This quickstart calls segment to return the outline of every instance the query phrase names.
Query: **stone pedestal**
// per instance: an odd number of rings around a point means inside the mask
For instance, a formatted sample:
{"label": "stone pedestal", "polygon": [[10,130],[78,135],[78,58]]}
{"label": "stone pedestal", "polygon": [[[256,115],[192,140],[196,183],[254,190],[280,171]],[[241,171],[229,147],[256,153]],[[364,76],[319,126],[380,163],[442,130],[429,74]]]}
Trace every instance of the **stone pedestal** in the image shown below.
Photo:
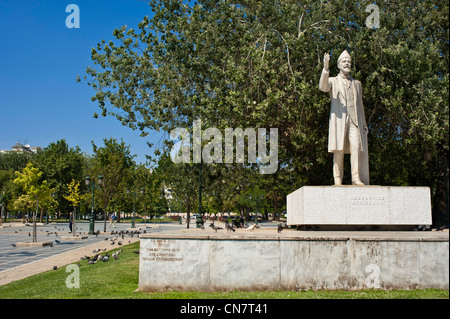
{"label": "stone pedestal", "polygon": [[16,247],[39,247],[48,246],[52,245],[53,242],[49,241],[45,242],[34,242],[36,243],[30,242],[20,242],[16,243]]}
{"label": "stone pedestal", "polygon": [[389,225],[393,226],[414,225],[431,225],[431,206],[430,189],[426,187],[397,187],[375,186],[305,186],[287,195],[287,225]]}
{"label": "stone pedestal", "polygon": [[61,239],[66,240],[79,240],[86,239],[89,237],[87,236],[62,236]]}
{"label": "stone pedestal", "polygon": [[264,226],[260,232],[251,233],[239,229],[232,235],[222,231],[216,232],[196,229],[172,234],[156,233],[144,234],[140,236],[139,291],[225,291],[246,290],[253,291],[315,289],[343,289],[348,290],[371,289],[449,289],[449,251],[448,232],[324,232],[284,230],[280,235],[274,227],[264,231]]}

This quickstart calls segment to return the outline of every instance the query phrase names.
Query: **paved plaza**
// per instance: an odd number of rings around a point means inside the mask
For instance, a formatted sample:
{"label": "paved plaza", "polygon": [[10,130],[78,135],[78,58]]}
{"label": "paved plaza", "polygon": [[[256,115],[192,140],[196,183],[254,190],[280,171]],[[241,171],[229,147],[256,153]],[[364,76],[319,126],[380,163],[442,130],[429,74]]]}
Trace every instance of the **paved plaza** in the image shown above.
{"label": "paved plaza", "polygon": [[[135,234],[131,234],[133,231],[130,223],[117,223],[115,227],[109,227],[109,222],[104,233],[104,221],[96,221],[95,226],[95,231],[100,230],[100,235],[87,235],[89,228],[89,222],[77,222],[76,227],[77,227],[76,234],[88,238],[82,239],[63,239],[63,237],[70,237],[68,223],[54,223],[39,225],[37,227],[37,242],[52,242],[52,246],[32,247],[14,247],[18,242],[31,242],[32,226],[19,223],[3,223],[3,228],[0,228],[0,285],[12,281],[13,277],[18,275],[22,278],[26,277],[26,267],[34,269],[30,275],[46,270],[44,269],[37,269],[39,264],[45,261],[52,263],[59,261],[60,266],[73,262],[86,254],[92,253],[93,249],[103,248],[112,249],[120,247],[119,242],[123,245],[138,241],[139,237]],[[136,229],[142,233],[151,231],[155,232],[168,231],[187,226],[176,224],[144,224],[136,223]],[[111,235],[111,231],[117,232],[129,230],[122,240],[120,235],[118,239],[112,246],[110,239],[116,238],[117,234]]]}
{"label": "paved plaza", "polygon": [[[196,228],[195,221],[191,221],[190,229],[186,229],[186,224],[172,223],[162,223],[148,224],[136,223],[136,229],[131,229],[131,223],[117,223],[115,228],[106,223],[106,232],[104,232],[104,221],[95,221],[95,231],[101,230],[98,235],[87,235],[89,228],[89,222],[83,221],[76,224],[76,234],[86,239],[70,239],[71,234],[69,232],[68,223],[54,223],[37,225],[37,242],[52,242],[52,246],[32,247],[13,247],[20,242],[31,242],[32,226],[19,223],[4,223],[0,231],[0,285],[2,285],[34,275],[51,269],[55,266],[60,267],[77,262],[85,255],[92,255],[92,251],[96,249],[103,249],[110,250],[119,248],[119,240],[123,246],[140,240],[139,236],[131,232],[139,230],[141,236],[146,236],[156,232],[158,236],[192,238],[226,238],[265,238],[269,240],[292,239],[326,240],[347,238],[373,239],[406,240],[448,240],[448,228],[442,232],[413,231],[301,231],[285,228],[281,231],[277,230],[278,222],[266,222],[259,224],[259,228],[253,230],[240,228],[231,233],[227,231],[224,223],[215,221],[215,225],[221,228],[217,230],[208,226],[212,221],[206,221],[204,229]],[[121,231],[128,232],[123,238],[116,234]],[[111,239],[118,237],[113,245]],[[66,235],[69,239],[63,239]]]}
{"label": "paved plaza", "polygon": [[[19,223],[4,223],[0,231],[0,285],[31,276],[50,269],[55,265],[59,267],[78,261],[82,256],[91,255],[93,249],[104,249],[111,250],[119,247],[119,240],[124,245],[138,241],[140,237],[131,234],[133,230],[130,223],[115,223],[116,227],[110,227],[109,222],[106,223],[106,232],[104,232],[104,221],[96,221],[94,230],[101,232],[97,235],[87,235],[89,230],[89,221],[76,222],[76,235],[86,237],[85,239],[62,239],[70,236],[68,223],[37,224],[37,242],[51,242],[52,246],[32,247],[16,247],[17,243],[32,242],[32,225]],[[186,232],[186,224],[172,223],[136,223],[136,228],[141,234],[148,233],[157,233]],[[261,228],[276,233],[276,224],[272,223],[261,224]],[[194,218],[190,224],[189,233],[199,231],[205,234],[205,230],[195,229],[196,225]],[[128,232],[121,241],[121,235],[114,245],[111,245],[111,239],[116,238],[119,231]],[[206,227],[206,233],[215,232],[212,228]],[[209,225],[211,221],[206,221],[205,226]]]}

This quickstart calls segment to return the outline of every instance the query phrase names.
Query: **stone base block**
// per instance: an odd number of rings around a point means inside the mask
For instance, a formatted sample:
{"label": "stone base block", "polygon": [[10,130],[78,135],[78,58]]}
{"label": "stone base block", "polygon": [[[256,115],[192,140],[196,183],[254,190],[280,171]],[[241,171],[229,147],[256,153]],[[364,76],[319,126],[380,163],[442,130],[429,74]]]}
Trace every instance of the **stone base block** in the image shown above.
{"label": "stone base block", "polygon": [[16,243],[16,247],[38,247],[49,246],[53,243],[50,241],[48,242],[34,242],[36,243],[28,242],[20,242]]}
{"label": "stone base block", "polygon": [[89,237],[87,236],[62,236],[61,239],[66,240],[79,240],[86,239]]}
{"label": "stone base block", "polygon": [[448,234],[433,232],[420,232],[418,236],[407,236],[403,234],[376,233],[376,236],[368,236],[361,232],[353,232],[338,236],[334,234],[315,236],[301,231],[302,235],[288,237],[274,232],[272,235],[224,235],[198,236],[154,234],[145,234],[140,237],[139,291],[224,291],[245,290],[256,291],[279,290],[340,289],[348,290],[373,289],[449,289],[449,249]]}
{"label": "stone base block", "polygon": [[345,186],[305,186],[287,195],[287,225],[397,225],[431,225],[431,206],[430,189],[426,187]]}

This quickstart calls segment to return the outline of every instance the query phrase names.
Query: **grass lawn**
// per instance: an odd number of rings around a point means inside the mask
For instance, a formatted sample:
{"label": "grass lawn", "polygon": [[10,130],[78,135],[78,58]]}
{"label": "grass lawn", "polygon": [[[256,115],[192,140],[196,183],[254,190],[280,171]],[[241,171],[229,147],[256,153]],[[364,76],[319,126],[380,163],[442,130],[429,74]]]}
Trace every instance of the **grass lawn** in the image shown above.
{"label": "grass lawn", "polygon": [[153,293],[135,292],[138,286],[139,255],[134,252],[139,250],[139,242],[121,247],[123,251],[119,256],[119,260],[111,259],[107,262],[98,262],[93,265],[88,265],[86,260],[81,260],[79,270],[80,288],[66,288],[66,279],[74,273],[66,271],[66,267],[48,271],[28,278],[5,285],[0,287],[0,299],[141,299],[449,299],[449,291],[432,289],[420,290],[394,290],[390,291],[376,290],[352,291],[283,291],[243,292],[239,291],[210,293],[195,292],[177,292]]}

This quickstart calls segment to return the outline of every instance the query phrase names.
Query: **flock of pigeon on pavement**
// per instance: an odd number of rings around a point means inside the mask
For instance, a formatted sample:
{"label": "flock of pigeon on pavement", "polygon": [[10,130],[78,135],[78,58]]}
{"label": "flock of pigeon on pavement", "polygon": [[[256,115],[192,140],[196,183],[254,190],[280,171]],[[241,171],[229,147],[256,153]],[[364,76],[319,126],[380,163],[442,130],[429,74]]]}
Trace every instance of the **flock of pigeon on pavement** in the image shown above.
{"label": "flock of pigeon on pavement", "polygon": [[[82,257],[81,256],[81,260],[88,260],[87,264],[91,265],[95,264],[100,261],[105,262],[109,261],[111,258],[115,260],[119,260],[119,255],[124,249],[120,249],[113,251],[109,251],[102,255],[102,252],[108,251],[107,247],[102,249],[95,249],[91,252],[95,255],[91,256],[86,255]],[[117,246],[122,246],[122,243],[125,239],[125,235],[129,235],[131,237],[137,236],[138,238],[141,233],[146,233],[146,230],[142,231],[138,230],[128,231],[129,230],[121,231],[115,231],[111,231],[111,235],[117,235],[113,238],[106,237],[104,240],[106,241],[110,240],[110,245],[115,245],[117,241]],[[100,233],[99,230],[95,234],[97,237]],[[56,270],[58,266],[54,266],[53,269]],[[82,266],[79,262],[76,266]],[[134,253],[139,253],[139,251],[135,251]],[[127,242],[130,243],[130,241]]]}
{"label": "flock of pigeon on pavement", "polygon": [[[115,245],[116,240],[118,245],[122,245],[122,241],[118,241],[119,237],[119,235],[123,241],[125,237],[123,236],[128,235],[132,238],[135,234],[138,238],[141,233],[146,233],[147,231],[145,230],[141,232],[140,230],[134,230],[130,231],[128,230],[114,231],[115,230],[111,231],[111,235],[116,235],[116,237],[115,238],[110,240],[111,241],[111,245]],[[59,235],[57,231],[51,231],[45,230],[47,236],[48,238],[51,234],[58,238]],[[61,244],[61,241],[56,238],[54,240],[49,246],[53,247],[53,244]],[[100,230],[98,230],[93,234],[95,234],[97,238],[100,233]],[[59,229],[55,226],[53,227],[59,231],[61,231],[61,229]],[[31,232],[28,232],[28,236],[31,237]],[[10,244],[14,247],[16,247],[16,245],[14,244]],[[23,229],[19,229],[20,232]],[[16,234],[19,231],[15,231]],[[105,238],[105,241],[109,239]],[[40,231],[43,232],[42,228]],[[86,232],[83,234],[87,234]]]}
{"label": "flock of pigeon on pavement", "polygon": [[[97,249],[93,250],[93,256],[88,256],[86,255],[81,258],[81,260],[88,260],[88,265],[92,265],[100,261],[105,262],[109,261],[111,258],[115,260],[119,260],[119,255],[124,249],[120,249],[111,252],[111,256],[109,251],[103,255],[101,254],[107,250],[106,248],[103,249]],[[111,238],[107,237],[104,239],[105,241],[110,240],[110,245],[115,245],[117,241],[117,246],[121,246],[123,241],[125,240],[125,235],[132,237],[136,235],[139,238],[140,233],[145,233],[148,231],[132,230],[133,231],[126,230],[116,231],[114,230],[110,232],[111,236],[117,235]],[[252,231],[256,229],[260,229],[260,226],[256,224],[249,225],[246,223],[243,228],[247,231]],[[229,232],[235,232],[236,230],[235,226],[230,223],[225,223],[225,229]],[[56,237],[60,236],[57,231],[51,231],[45,230],[47,237],[53,235]],[[209,227],[210,227],[216,232],[219,230],[223,230],[223,227],[217,226],[213,223],[210,223]],[[284,227],[280,222],[277,229],[278,233],[281,233],[282,229],[289,228],[285,223]],[[54,237],[54,241],[49,245],[53,248],[53,244],[61,244],[61,241]],[[100,234],[100,230],[94,233],[97,238]],[[31,232],[29,232],[27,236],[31,237]],[[53,269],[56,270],[58,266],[54,266]],[[202,224],[201,229],[206,229]],[[55,226],[54,226],[58,231],[62,231]],[[139,254],[139,251],[134,251],[134,253]],[[10,244],[14,247],[17,246],[14,244]],[[79,263],[76,265],[81,266],[81,264]],[[23,231],[20,228],[19,231]],[[19,233],[16,230],[15,233]],[[43,231],[42,229],[39,231]]]}
{"label": "flock of pigeon on pavement", "polygon": [[[248,226],[247,222],[244,227],[246,231],[252,231],[256,229],[260,229],[260,226],[256,225],[258,224],[253,224],[249,226]],[[233,224],[229,223],[225,223],[225,227],[228,233],[229,232],[235,232],[236,230]],[[278,233],[281,233],[282,230],[289,227],[286,225],[283,226],[281,223],[279,223],[277,229]],[[214,223],[210,223],[209,227],[210,227],[217,232],[217,230],[221,230],[224,228],[214,225]],[[202,225],[201,228],[204,229],[206,228]]]}

